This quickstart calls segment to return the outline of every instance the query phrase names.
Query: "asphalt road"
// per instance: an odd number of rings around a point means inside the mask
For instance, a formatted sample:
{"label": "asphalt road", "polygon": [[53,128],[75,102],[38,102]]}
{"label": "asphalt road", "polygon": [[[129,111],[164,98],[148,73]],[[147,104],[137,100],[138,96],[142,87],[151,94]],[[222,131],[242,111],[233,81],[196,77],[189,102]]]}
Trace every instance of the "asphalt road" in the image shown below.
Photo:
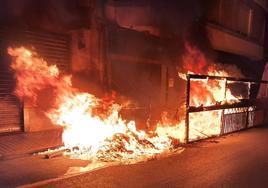
{"label": "asphalt road", "polygon": [[50,159],[45,159],[40,156],[25,156],[21,158],[17,158],[9,160],[0,161],[0,188],[9,187],[14,187],[22,185],[26,185],[31,183],[40,181],[48,179],[60,177],[64,175],[68,171],[69,167],[76,166],[83,166],[87,165],[87,162],[78,160],[73,160],[63,157],[58,157]]}
{"label": "asphalt road", "polygon": [[[259,127],[220,138],[204,141],[190,145],[181,153],[158,159],[131,165],[118,165],[96,170],[79,175],[67,178],[62,178],[51,181],[42,181],[52,178],[62,177],[71,166],[86,166],[88,162],[76,160],[71,160],[64,157],[58,157],[51,159],[43,159],[38,156],[32,156],[2,161],[0,163],[0,187],[12,187],[22,185],[27,185],[31,187],[157,187],[219,187],[268,187],[268,127]],[[39,183],[33,183],[40,181]]]}
{"label": "asphalt road", "polygon": [[268,187],[268,127],[260,127],[233,134],[225,137],[190,145],[182,153],[164,158],[131,165],[114,166],[86,173],[82,175],[48,183],[34,185],[40,187],[151,187],[155,188],[160,187],[214,187],[244,187],[264,187]]}

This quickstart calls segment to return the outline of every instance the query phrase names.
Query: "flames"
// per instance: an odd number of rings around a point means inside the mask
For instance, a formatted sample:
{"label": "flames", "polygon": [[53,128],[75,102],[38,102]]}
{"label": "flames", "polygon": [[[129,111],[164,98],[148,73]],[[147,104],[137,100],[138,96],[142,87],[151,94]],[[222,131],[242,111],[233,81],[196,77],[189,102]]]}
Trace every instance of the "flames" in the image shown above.
{"label": "flames", "polygon": [[59,69],[54,65],[49,67],[46,62],[41,58],[34,56],[32,52],[23,48],[15,48],[17,49],[8,48],[8,53],[16,58],[16,63],[13,62],[11,65],[11,68],[16,71],[17,85],[16,84],[17,90],[16,88],[15,93],[21,100],[23,97],[27,97],[35,101],[37,97],[37,92],[44,89],[50,85],[54,87],[60,82],[56,81],[59,75]]}
{"label": "flames", "polygon": [[22,47],[20,48],[9,48],[8,53],[15,58],[10,67],[15,71],[17,83],[15,93],[21,99],[29,99],[35,104],[37,101],[39,94],[48,89],[52,94],[50,99],[52,102],[51,106],[44,111],[45,115],[50,119],[53,124],[64,127],[62,138],[64,144],[64,148],[69,150],[66,154],[76,158],[91,160],[95,161],[98,160],[111,161],[118,160],[127,162],[143,160],[161,153],[174,149],[177,144],[183,141],[184,137],[183,126],[176,126],[163,128],[159,125],[155,132],[149,133],[136,129],[135,122],[132,121],[128,122],[120,117],[119,113],[121,106],[115,103],[110,103],[89,93],[81,92],[72,86],[71,75],[61,75],[56,65],[48,65],[45,60],[39,57],[34,53]]}
{"label": "flames", "polygon": [[[62,138],[64,145],[64,149],[68,150],[65,154],[75,158],[97,161],[106,161],[135,162],[153,157],[157,154],[168,152],[174,149],[181,143],[185,141],[185,127],[184,120],[175,124],[168,121],[164,124],[159,123],[155,131],[147,132],[141,130],[137,130],[134,121],[126,121],[120,117],[120,113],[121,106],[113,102],[98,98],[90,93],[82,92],[72,86],[72,79],[71,75],[65,75],[60,72],[56,65],[48,65],[46,61],[24,47],[18,48],[9,48],[8,52],[14,59],[11,66],[15,73],[17,84],[15,93],[21,100],[26,99],[30,100],[33,104],[37,104],[40,93],[49,90],[49,106],[43,110],[45,115],[50,119],[53,124],[63,127],[63,133]],[[191,89],[190,106],[212,105],[219,102],[228,103],[238,100],[238,97],[232,95],[231,91],[227,89],[225,94],[225,80],[194,80],[191,84]],[[211,111],[213,112],[190,113],[190,129],[189,136],[190,140],[207,137],[214,135],[219,135],[222,111]],[[196,48],[186,44],[186,52],[183,58],[183,64],[184,72],[199,74],[205,74],[223,76],[227,76],[231,73],[224,71],[218,65],[210,63],[201,51]],[[233,71],[237,77],[241,75],[235,67],[227,68]],[[180,73],[179,76],[185,80],[185,75]]]}
{"label": "flames", "polygon": [[[226,87],[226,79],[215,80],[209,79],[204,80],[196,79],[192,79],[190,87],[190,106],[208,106],[218,104],[233,103],[239,101],[240,96],[234,96],[230,90],[230,89]],[[186,52],[182,58],[183,66],[183,72],[194,74],[199,74],[215,76],[220,76],[227,77],[231,75],[238,77],[242,77],[241,72],[234,66],[225,66],[223,70],[222,65],[218,64],[207,58],[205,56],[199,49],[193,46],[186,42],[185,47]],[[205,112],[191,113],[189,117],[190,121],[189,130],[189,139],[192,140],[209,137],[215,135],[219,135],[221,130],[220,127],[221,123],[221,119],[223,111],[209,111]],[[182,79],[186,80],[186,76],[180,72],[179,75]]]}

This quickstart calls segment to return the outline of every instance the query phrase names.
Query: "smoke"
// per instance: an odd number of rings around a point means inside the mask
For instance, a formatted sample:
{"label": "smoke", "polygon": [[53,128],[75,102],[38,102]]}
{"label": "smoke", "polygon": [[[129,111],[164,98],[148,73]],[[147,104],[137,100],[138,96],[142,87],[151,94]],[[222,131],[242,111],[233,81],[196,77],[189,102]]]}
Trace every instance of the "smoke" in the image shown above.
{"label": "smoke", "polygon": [[1,25],[30,29],[43,29],[52,31],[57,32],[61,32],[67,29],[79,27],[82,25],[87,25],[83,17],[83,12],[86,12],[78,5],[77,1],[69,0],[60,0],[56,1],[50,0],[38,0],[40,1],[32,0],[22,0],[24,1],[16,0],[2,0],[0,8],[0,23]]}

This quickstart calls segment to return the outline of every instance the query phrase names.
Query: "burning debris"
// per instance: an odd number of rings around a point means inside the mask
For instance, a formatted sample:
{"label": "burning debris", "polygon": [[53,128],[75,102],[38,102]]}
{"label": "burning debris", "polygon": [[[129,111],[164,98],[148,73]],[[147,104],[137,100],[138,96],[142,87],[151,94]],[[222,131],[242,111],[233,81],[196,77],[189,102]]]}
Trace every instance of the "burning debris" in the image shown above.
{"label": "burning debris", "polygon": [[[158,124],[156,130],[148,132],[141,130],[137,130],[134,121],[127,121],[121,118],[120,111],[122,106],[114,102],[114,97],[110,100],[98,98],[90,93],[82,92],[72,86],[72,80],[71,75],[65,75],[60,72],[56,65],[48,65],[46,61],[41,58],[35,53],[23,47],[19,48],[9,48],[8,53],[15,58],[10,67],[15,71],[17,86],[15,92],[20,99],[26,99],[31,100],[35,105],[38,101],[38,96],[44,91],[49,90],[51,101],[43,111],[53,124],[63,127],[63,133],[62,138],[64,145],[57,153],[63,153],[73,158],[94,161],[116,161],[124,163],[131,163],[144,160],[155,157],[156,155],[172,151],[182,143],[185,142],[185,125],[184,121],[175,123],[167,121]],[[207,106],[219,103],[230,103],[239,101],[239,97],[232,95],[232,92],[228,89],[224,92],[226,87],[225,80],[207,80],[192,81],[191,88],[191,95],[190,106]],[[190,114],[190,127],[189,140],[194,140],[220,134],[220,124],[223,111],[217,110]],[[204,74],[226,76],[230,75],[227,71],[223,71],[220,66],[211,64],[205,57],[203,53],[195,48],[186,43],[186,53],[183,58],[185,72],[199,74]],[[231,72],[241,76],[241,73],[235,68],[230,68]],[[180,78],[186,79],[184,75],[179,73]]]}
{"label": "burning debris", "polygon": [[69,155],[70,157],[95,161],[109,161],[134,162],[146,159],[161,153],[172,150],[180,143],[184,141],[184,126],[162,127],[159,125],[155,132],[151,133],[136,129],[135,122],[132,121],[128,122],[120,117],[119,112],[121,107],[119,104],[109,103],[96,97],[89,93],[81,92],[72,86],[71,76],[61,74],[55,65],[48,65],[43,59],[38,57],[36,53],[30,51],[23,47],[19,48],[8,48],[8,53],[15,58],[10,67],[15,71],[17,86],[15,92],[20,99],[27,99],[36,104],[38,101],[38,95],[46,89],[50,89],[53,97],[50,107],[44,111],[45,115],[50,119],[53,124],[64,127],[62,138],[64,145],[65,155]]}

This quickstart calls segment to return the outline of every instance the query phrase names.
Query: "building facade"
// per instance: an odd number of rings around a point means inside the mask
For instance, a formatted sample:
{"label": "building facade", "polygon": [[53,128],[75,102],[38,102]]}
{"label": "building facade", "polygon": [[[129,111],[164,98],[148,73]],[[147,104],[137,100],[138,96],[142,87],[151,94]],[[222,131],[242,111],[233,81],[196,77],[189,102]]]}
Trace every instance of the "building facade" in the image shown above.
{"label": "building facade", "polygon": [[[185,82],[178,77],[178,68],[182,67],[181,60],[184,49],[184,43],[186,39],[192,40],[204,53],[212,52],[215,61],[224,64],[236,64],[246,76],[256,79],[261,77],[264,63],[267,59],[266,53],[267,47],[265,43],[266,39],[267,2],[263,0],[207,0],[201,1],[195,0],[166,2],[162,1],[135,0],[119,1],[114,0],[98,1],[93,0],[61,1],[45,1],[39,11],[47,11],[35,18],[30,15],[29,7],[39,7],[39,5],[33,6],[34,1],[28,0],[25,10],[22,8],[10,11],[13,16],[7,15],[9,21],[1,20],[1,24],[9,28],[18,27],[22,30],[31,30],[36,29],[48,32],[59,33],[69,36],[69,55],[64,55],[69,57],[68,69],[73,75],[74,85],[81,89],[100,96],[114,89],[122,100],[129,100],[133,102],[123,115],[139,122],[142,129],[149,118],[152,124],[161,117],[161,112],[166,111],[176,119],[179,114],[183,114],[181,107],[184,103],[185,93]],[[24,131],[38,131],[53,128],[37,108],[30,106],[25,103],[21,116],[23,117]],[[14,22],[19,17],[25,21],[19,22]],[[11,1],[7,1],[4,5],[8,8]],[[13,6],[10,10],[16,9]]]}

